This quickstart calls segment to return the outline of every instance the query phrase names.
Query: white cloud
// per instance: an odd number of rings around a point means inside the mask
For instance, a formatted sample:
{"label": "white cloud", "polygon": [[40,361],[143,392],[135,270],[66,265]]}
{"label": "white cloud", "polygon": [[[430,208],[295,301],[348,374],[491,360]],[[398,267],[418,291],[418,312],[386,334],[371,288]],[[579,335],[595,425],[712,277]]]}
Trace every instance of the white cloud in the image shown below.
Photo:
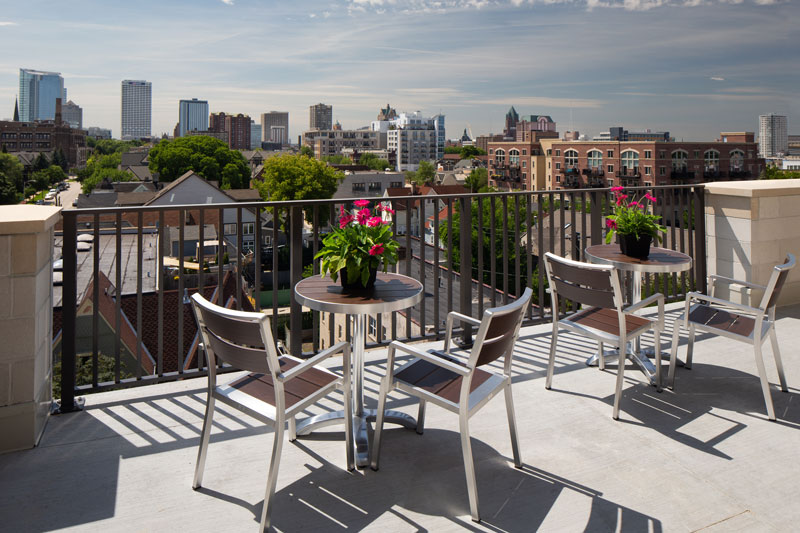
{"label": "white cloud", "polygon": [[222,2],[223,3],[227,5],[234,5],[234,0],[221,0]]}
{"label": "white cloud", "polygon": [[14,26],[18,24],[16,22],[8,21],[0,21],[0,26]]}
{"label": "white cloud", "polygon": [[725,77],[713,76],[709,78],[714,81],[725,81]]}

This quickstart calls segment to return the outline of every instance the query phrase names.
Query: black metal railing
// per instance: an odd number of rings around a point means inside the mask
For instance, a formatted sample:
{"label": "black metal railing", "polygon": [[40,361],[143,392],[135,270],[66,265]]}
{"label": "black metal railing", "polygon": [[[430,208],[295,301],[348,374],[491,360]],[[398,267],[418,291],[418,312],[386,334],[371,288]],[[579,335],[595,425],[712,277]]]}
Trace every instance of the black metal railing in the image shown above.
{"label": "black metal railing", "polygon": [[[201,290],[215,304],[269,313],[274,337],[285,337],[292,355],[303,356],[351,336],[349,321],[302,309],[294,300],[291,288],[306,274],[319,273],[319,263],[312,260],[341,205],[350,208],[353,199],[268,202],[63,210],[63,285],[60,292],[61,308],[54,311],[54,352],[59,356],[62,411],[72,411],[76,394],[200,376],[207,372],[187,296]],[[506,303],[530,285],[536,292],[525,318],[528,325],[551,320],[544,269],[538,268],[538,258],[547,251],[582,260],[584,247],[604,242],[603,216],[612,208],[609,188],[380,198],[396,212],[390,221],[404,253],[396,271],[419,279],[425,287],[426,299],[412,310],[370,317],[367,347],[384,345],[397,338],[408,341],[442,339],[448,311],[479,315],[486,308]],[[681,274],[645,276],[644,295],[658,290],[673,300],[705,284],[705,234],[702,184],[630,189],[633,194],[653,193],[658,200],[654,208],[669,227],[662,246],[684,252],[694,257],[693,271]],[[91,243],[92,252],[78,251],[81,240]],[[463,342],[468,342],[470,330],[461,331]],[[311,332],[304,342],[303,330]]]}

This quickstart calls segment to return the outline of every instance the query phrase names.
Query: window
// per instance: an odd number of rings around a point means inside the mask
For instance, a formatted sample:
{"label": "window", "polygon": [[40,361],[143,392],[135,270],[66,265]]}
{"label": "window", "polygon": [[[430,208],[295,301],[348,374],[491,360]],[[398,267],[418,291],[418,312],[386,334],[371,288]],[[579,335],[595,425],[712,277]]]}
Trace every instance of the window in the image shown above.
{"label": "window", "polygon": [[245,235],[253,235],[254,233],[254,223],[250,222],[252,223],[243,223],[242,226],[242,234]]}
{"label": "window", "polygon": [[557,169],[561,169],[561,164],[560,162],[556,162],[556,166],[555,168]]}
{"label": "window", "polygon": [[647,159],[651,159],[652,157],[652,152],[649,150],[645,150],[644,153],[644,158]]}
{"label": "window", "polygon": [[565,151],[565,162],[566,168],[573,168],[577,167],[578,161],[578,152],[573,149]]}
{"label": "window", "polygon": [[365,190],[365,183],[361,182],[363,183],[353,183],[352,186],[352,191],[355,192],[364,192]]}
{"label": "window", "polygon": [[369,333],[370,336],[375,337],[377,336],[377,320],[372,316],[370,316],[369,319],[368,329]]}
{"label": "window", "polygon": [[744,152],[738,149],[736,149],[730,152],[730,169],[734,171],[739,171],[743,169],[744,156]]}
{"label": "window", "polygon": [[551,163],[552,162],[548,161],[548,169],[552,168],[551,167]]}
{"label": "window", "polygon": [[512,165],[518,165],[519,163],[519,150],[515,149],[511,149],[509,152],[509,163]]}
{"label": "window", "polygon": [[547,148],[546,154],[547,156],[551,156],[552,154],[552,149]]}
{"label": "window", "polygon": [[672,161],[672,171],[686,171],[688,167],[688,153],[684,150],[677,150],[672,153],[671,157]]}
{"label": "window", "polygon": [[522,151],[522,155],[524,156],[527,155],[527,149],[523,149]]}
{"label": "window", "polygon": [[652,187],[652,182],[645,181],[644,183],[645,187]]}
{"label": "window", "polygon": [[627,150],[621,154],[621,163],[623,170],[637,170],[639,166],[639,154],[631,150]]}
{"label": "window", "polygon": [[371,191],[380,191],[381,189],[381,183],[379,182],[370,182],[368,185],[368,190]]}
{"label": "window", "polygon": [[560,149],[556,149],[556,154],[555,154],[557,157],[561,155],[561,151]]}
{"label": "window", "polygon": [[497,166],[501,166],[505,164],[505,151],[502,149],[499,149],[495,150],[495,162]]}
{"label": "window", "polygon": [[694,150],[694,159],[699,159],[700,155],[700,154],[699,150]]}
{"label": "window", "polygon": [[614,172],[614,166],[610,164],[608,165],[607,166],[607,172],[612,173]]}
{"label": "window", "polygon": [[587,155],[588,167],[591,168],[602,169],[602,153],[598,150],[591,150]]}
{"label": "window", "polygon": [[717,170],[719,167],[719,159],[720,155],[718,151],[714,150],[707,150],[704,154],[704,163],[706,170]]}
{"label": "window", "polygon": [[254,246],[254,242],[250,241],[248,241],[242,243],[242,249],[244,253],[244,254],[248,254],[254,252],[255,247]]}
{"label": "window", "polygon": [[526,161],[522,161],[522,168],[526,168]]}
{"label": "window", "polygon": [[224,234],[227,235],[236,235],[237,231],[236,232],[236,227],[237,227],[235,223],[231,224],[224,224]]}
{"label": "window", "polygon": [[16,139],[17,136],[16,133],[11,133],[6,132],[2,133],[2,138],[5,139]]}
{"label": "window", "polygon": [[522,174],[522,178],[524,181],[525,179],[526,181],[527,175],[524,171]]}
{"label": "window", "polygon": [[403,183],[401,182],[390,182],[390,187],[393,188],[401,188],[403,187]]}
{"label": "window", "polygon": [[659,157],[660,159],[664,159],[666,156],[664,151],[660,151],[659,153]]}
{"label": "window", "polygon": [[614,151],[612,150],[608,150],[607,153],[607,157],[612,158],[614,157]]}
{"label": "window", "polygon": [[556,175],[556,182],[559,183],[560,183],[560,175]]}
{"label": "window", "polygon": [[494,150],[492,149],[489,150],[489,155],[492,155],[494,152]]}
{"label": "window", "polygon": [[646,166],[644,167],[645,173],[645,175],[651,175],[651,168],[650,166]]}
{"label": "window", "polygon": [[661,176],[665,176],[666,174],[666,167],[662,166],[660,167],[659,168],[659,175]]}

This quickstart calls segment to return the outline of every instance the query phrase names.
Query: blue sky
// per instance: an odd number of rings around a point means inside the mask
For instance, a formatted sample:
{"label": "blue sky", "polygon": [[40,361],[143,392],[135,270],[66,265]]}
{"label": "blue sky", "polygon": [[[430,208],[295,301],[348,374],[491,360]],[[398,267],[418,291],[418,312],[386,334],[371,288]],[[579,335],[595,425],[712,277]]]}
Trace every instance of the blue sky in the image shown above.
{"label": "blue sky", "polygon": [[153,83],[153,133],[171,132],[178,118],[178,99],[195,97],[209,100],[211,112],[245,113],[255,118],[267,110],[289,111],[292,139],[308,126],[308,106],[320,101],[333,106],[334,116],[346,129],[367,125],[387,102],[400,111],[446,114],[448,137],[457,137],[467,125],[474,134],[502,131],[504,114],[512,104],[520,114],[550,114],[561,132],[572,128],[591,135],[620,124],[631,130],[668,130],[680,140],[714,140],[720,131],[757,131],[758,115],[770,112],[788,115],[790,133],[800,133],[800,1],[754,0],[311,0],[280,2],[260,0],[139,0],[125,3],[96,0],[30,1],[5,4],[0,17],[0,117],[11,117],[20,67],[62,72],[70,98],[84,108],[84,126],[103,126],[120,135],[120,80],[145,79]]}

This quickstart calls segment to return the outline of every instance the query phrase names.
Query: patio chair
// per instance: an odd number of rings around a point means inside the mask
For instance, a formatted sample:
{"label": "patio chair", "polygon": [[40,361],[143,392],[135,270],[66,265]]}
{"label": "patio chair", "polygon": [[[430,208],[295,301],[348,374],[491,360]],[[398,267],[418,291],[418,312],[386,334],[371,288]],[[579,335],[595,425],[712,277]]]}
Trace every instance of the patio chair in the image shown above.
{"label": "patio chair", "polygon": [[[274,427],[274,440],[260,525],[262,531],[269,527],[272,507],[271,501],[275,491],[286,421],[289,420],[289,440],[294,441],[296,437],[295,415],[337,389],[344,391],[345,430],[347,469],[354,470],[350,373],[350,344],[343,342],[335,345],[306,360],[279,355],[272,335],[268,317],[264,314],[231,310],[212,304],[196,293],[192,297],[195,313],[208,361],[208,396],[193,485],[195,490],[201,486],[216,399]],[[221,361],[251,373],[226,385],[217,385],[217,365]],[[315,365],[340,351],[343,355],[343,377]]]}
{"label": "patio chair", "polygon": [[[661,392],[661,367],[660,334],[664,327],[664,296],[658,292],[630,306],[624,307],[618,269],[610,265],[589,264],[563,258],[548,252],[544,256],[552,303],[553,327],[545,388],[550,390],[552,383],[559,327],[598,341],[598,361],[600,370],[605,370],[604,345],[608,344],[619,349],[620,355],[618,364],[615,394],[612,415],[615,420],[619,418],[619,407],[624,375],[625,357],[629,344],[646,332],[653,330],[656,362],[656,386]],[[574,313],[559,319],[559,297],[587,306]],[[637,315],[636,312],[653,303],[658,303],[658,314],[655,320]]]}
{"label": "patio chair", "polygon": [[[699,331],[717,334],[741,342],[753,345],[756,364],[766,405],[769,420],[775,420],[774,408],[762,354],[762,345],[768,335],[771,341],[773,354],[782,391],[788,391],[780,355],[775,328],[775,311],[780,292],[790,271],[796,264],[794,255],[788,253],[785,262],[775,266],[766,286],[717,275],[709,276],[710,290],[711,296],[696,292],[687,293],[684,312],[675,320],[671,348],[669,375],[670,386],[674,389],[674,381],[679,334],[682,325],[689,333],[685,368],[690,369],[692,361],[695,333]],[[715,296],[715,290],[721,283],[763,290],[764,294],[758,307],[753,307],[728,301]]]}
{"label": "patio chair", "polygon": [[[426,403],[430,402],[459,415],[461,442],[472,521],[480,522],[477,488],[468,423],[469,419],[500,391],[504,392],[515,467],[522,468],[511,391],[511,368],[513,352],[523,318],[533,292],[527,288],[516,301],[507,305],[485,310],[482,321],[456,312],[450,312],[447,317],[443,351],[425,351],[397,341],[392,342],[388,348],[387,369],[381,385],[371,457],[371,468],[378,471],[381,439],[387,395],[394,389],[419,398],[417,433],[423,433]],[[453,325],[456,320],[478,327],[473,346],[467,361],[454,357],[450,352]],[[414,359],[394,370],[394,359],[397,351],[412,355]],[[502,374],[489,369],[488,365],[502,357],[504,361]]]}

